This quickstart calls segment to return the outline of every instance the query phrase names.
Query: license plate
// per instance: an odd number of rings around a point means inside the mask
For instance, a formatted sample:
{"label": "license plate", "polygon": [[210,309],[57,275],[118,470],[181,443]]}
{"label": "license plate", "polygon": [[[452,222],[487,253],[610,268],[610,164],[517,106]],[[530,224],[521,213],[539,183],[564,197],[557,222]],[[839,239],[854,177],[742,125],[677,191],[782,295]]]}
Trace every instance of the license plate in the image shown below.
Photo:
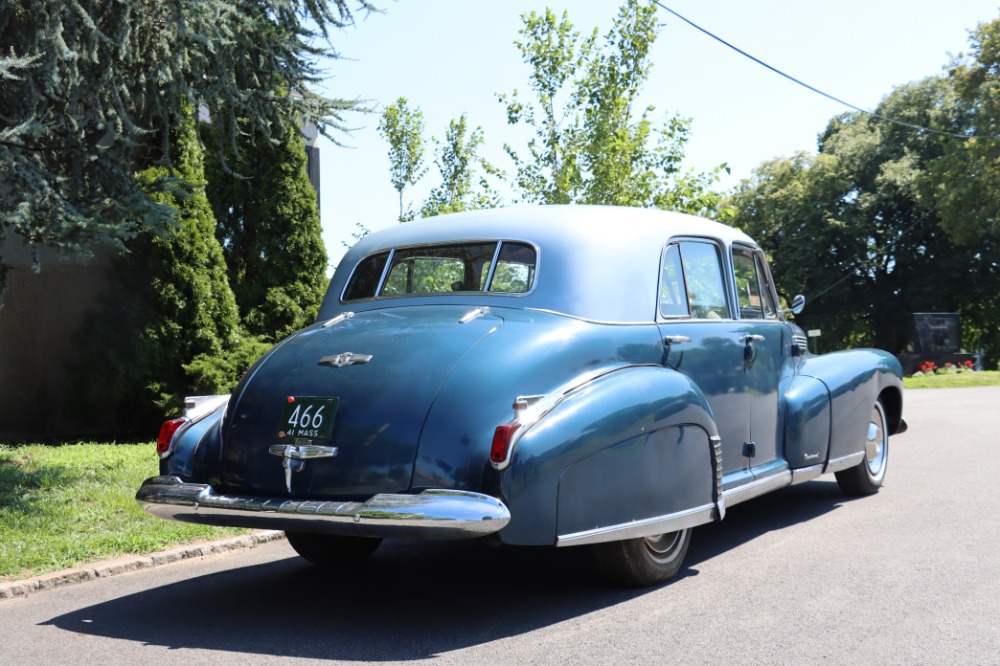
{"label": "license plate", "polygon": [[291,396],[286,398],[282,416],[278,429],[278,438],[283,440],[303,438],[315,441],[330,441],[338,405],[339,398],[303,396]]}

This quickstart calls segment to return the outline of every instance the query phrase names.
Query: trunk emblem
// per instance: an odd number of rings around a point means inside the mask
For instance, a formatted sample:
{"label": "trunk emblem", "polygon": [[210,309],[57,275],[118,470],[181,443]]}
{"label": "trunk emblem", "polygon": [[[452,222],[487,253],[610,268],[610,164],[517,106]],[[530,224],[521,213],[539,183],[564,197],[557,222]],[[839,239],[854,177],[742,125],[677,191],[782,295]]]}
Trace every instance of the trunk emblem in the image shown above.
{"label": "trunk emblem", "polygon": [[307,440],[298,440],[296,445],[271,445],[267,451],[272,455],[283,457],[282,463],[285,473],[286,488],[291,495],[292,485],[293,473],[303,471],[306,461],[315,458],[337,457],[339,451],[338,447],[322,446],[309,444]]}
{"label": "trunk emblem", "polygon": [[356,364],[362,364],[367,363],[372,360],[373,356],[368,354],[357,354],[349,352],[339,354],[321,357],[318,364],[321,365],[328,365],[332,367],[340,368]]}

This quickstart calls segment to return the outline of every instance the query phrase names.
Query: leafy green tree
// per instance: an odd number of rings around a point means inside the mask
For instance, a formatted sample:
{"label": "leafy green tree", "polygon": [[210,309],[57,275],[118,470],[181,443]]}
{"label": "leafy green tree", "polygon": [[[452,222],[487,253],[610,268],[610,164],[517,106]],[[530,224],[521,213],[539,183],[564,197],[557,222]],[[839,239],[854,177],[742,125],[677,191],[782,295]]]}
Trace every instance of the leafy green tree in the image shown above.
{"label": "leafy green tree", "polygon": [[558,19],[552,11],[525,13],[519,39],[515,43],[525,63],[531,67],[529,85],[535,101],[524,101],[517,91],[500,97],[511,125],[524,124],[534,130],[524,155],[508,144],[505,149],[516,165],[516,185],[523,200],[531,202],[604,204],[666,208],[697,213],[714,213],[721,197],[710,189],[723,165],[710,174],[681,173],[681,165],[691,121],[674,116],[663,125],[654,125],[652,105],[639,110],[639,98],[650,71],[650,52],[658,32],[656,4],[627,0],[621,8],[612,28],[602,40],[596,29],[584,38],[575,29],[566,12]]}
{"label": "leafy green tree", "polygon": [[1000,18],[979,25],[971,34],[972,48],[969,54],[956,59],[951,66],[950,75],[966,115],[964,121],[955,131],[974,137],[967,140],[953,140],[948,143],[945,156],[934,168],[934,177],[929,183],[928,196],[938,199],[942,224],[957,241],[964,244],[975,243],[989,236],[1000,236]]}
{"label": "leafy green tree", "polygon": [[422,111],[418,108],[411,109],[406,97],[400,97],[393,103],[387,106],[383,112],[378,128],[379,132],[389,144],[389,153],[391,181],[399,196],[399,222],[410,221],[413,217],[412,211],[404,211],[404,189],[420,180],[426,171],[423,165],[425,147],[423,134],[425,125]]}
{"label": "leafy green tree", "polygon": [[[164,234],[141,233],[129,243],[129,252],[121,256],[113,268],[114,278],[102,308],[91,317],[82,334],[80,363],[73,373],[76,379],[72,392],[82,412],[100,415],[112,411],[108,427],[117,436],[150,432],[162,415],[179,408],[185,395],[228,392],[247,365],[263,351],[261,344],[245,336],[241,327],[236,302],[228,283],[222,249],[215,235],[216,223],[205,193],[203,152],[197,133],[193,109],[188,107],[170,138],[174,174],[191,188],[184,196],[158,193],[152,198],[179,211],[179,224]],[[154,183],[167,173],[166,167],[154,166],[139,174],[139,182]]]}
{"label": "leafy green tree", "polygon": [[[441,184],[434,188],[421,210],[423,216],[499,205],[502,199],[493,183],[497,181],[512,189],[521,200],[534,203],[562,204],[575,203],[655,207],[709,215],[720,214],[721,195],[712,189],[725,165],[707,173],[683,172],[681,166],[690,130],[690,120],[671,116],[662,126],[653,121],[654,107],[639,109],[639,98],[650,72],[649,54],[658,32],[655,3],[626,0],[608,34],[601,40],[596,29],[583,39],[565,13],[559,18],[551,11],[524,14],[516,45],[524,62],[531,68],[529,87],[535,99],[527,102],[518,92],[498,95],[511,125],[524,125],[533,131],[525,152],[505,144],[504,149],[513,162],[514,172],[511,178],[478,155],[484,140],[481,128],[470,131],[465,116],[451,122],[443,143],[439,144],[435,161],[441,174]],[[389,140],[394,185],[402,181],[396,175],[403,135],[384,137]]]}
{"label": "leafy green tree", "polygon": [[[852,113],[834,118],[821,136],[818,156],[802,154],[765,163],[732,195],[733,223],[755,237],[769,252],[776,285],[786,298],[800,291],[812,300],[798,319],[805,327],[822,329],[825,349],[868,344],[900,353],[908,340],[913,311],[959,311],[973,330],[984,330],[1000,293],[998,244],[983,244],[976,248],[957,245],[940,225],[939,202],[925,196],[927,179],[954,139],[946,135],[917,131],[864,114]],[[964,117],[948,78],[936,77],[895,89],[876,109],[877,114],[945,132],[958,130]],[[987,347],[996,359],[998,335],[973,337],[965,342]]]}
{"label": "leafy green tree", "polygon": [[[208,110],[232,146],[241,130],[281,139],[291,118],[317,119],[324,127],[343,128],[342,113],[357,106],[355,102],[323,98],[311,91],[319,79],[318,56],[329,55],[329,31],[353,23],[349,0],[64,0],[5,0],[0,6],[0,224],[0,241],[12,230],[34,244],[82,251],[91,241],[119,244],[143,230],[163,228],[174,218],[170,190],[179,183],[161,169],[155,180],[141,179],[135,173],[158,164],[170,164],[167,137],[185,102]],[[361,11],[371,8],[366,0],[351,3]]]}
{"label": "leafy green tree", "polygon": [[[433,188],[421,210],[421,215],[425,217],[468,210],[496,207],[500,202],[499,196],[490,185],[489,176],[501,176],[500,171],[478,154],[484,140],[482,130],[479,126],[470,132],[465,113],[458,119],[450,122],[443,142],[439,143],[435,152],[435,163],[441,175],[441,184]],[[479,173],[479,180],[474,185],[474,178]]]}
{"label": "leafy green tree", "polygon": [[302,134],[289,122],[279,142],[272,143],[262,136],[242,135],[236,152],[223,161],[217,156],[225,146],[216,125],[203,124],[202,135],[210,148],[207,191],[218,225],[216,231],[225,259],[229,279],[244,326],[251,335],[275,341],[313,322],[325,291],[327,256],[323,242],[317,197],[306,171],[306,156]]}

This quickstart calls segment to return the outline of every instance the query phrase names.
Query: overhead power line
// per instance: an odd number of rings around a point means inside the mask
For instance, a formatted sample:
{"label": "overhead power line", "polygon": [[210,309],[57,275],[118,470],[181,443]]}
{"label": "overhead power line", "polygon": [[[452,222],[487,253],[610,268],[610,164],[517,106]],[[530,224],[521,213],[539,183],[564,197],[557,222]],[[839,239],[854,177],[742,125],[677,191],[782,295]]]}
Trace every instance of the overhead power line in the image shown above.
{"label": "overhead power line", "polygon": [[869,116],[897,125],[920,131],[961,139],[980,138],[997,139],[997,137],[979,137],[969,134],[962,134],[930,128],[886,116],[857,106],[823,91],[796,78],[750,54],[695,23],[668,7],[658,0],[654,0],[656,5],[702,33],[746,58],[802,87],[850,109]]}

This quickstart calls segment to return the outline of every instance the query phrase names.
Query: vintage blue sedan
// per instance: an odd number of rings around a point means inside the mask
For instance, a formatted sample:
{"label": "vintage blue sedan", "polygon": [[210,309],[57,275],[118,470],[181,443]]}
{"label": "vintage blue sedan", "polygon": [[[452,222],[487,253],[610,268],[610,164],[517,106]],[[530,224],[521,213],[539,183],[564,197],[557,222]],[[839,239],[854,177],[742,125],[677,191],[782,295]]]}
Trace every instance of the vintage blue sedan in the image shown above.
{"label": "vintage blue sedan", "polygon": [[371,555],[383,538],[439,539],[488,537],[512,545],[588,546],[607,575],[628,584],[647,585],[667,580],[680,569],[695,526],[725,518],[726,508],[776,489],[833,473],[843,490],[854,495],[876,493],[886,477],[889,435],[903,431],[901,365],[888,353],[867,348],[812,356],[804,333],[781,307],[762,251],[747,235],[721,224],[683,214],[613,207],[549,206],[460,213],[402,225],[372,234],[350,249],[332,279],[316,323],[280,342],[250,369],[231,395],[189,398],[184,415],[165,423],[159,436],[160,475],[144,482],[136,497],[153,515],[192,523],[282,529],[299,555],[318,564],[341,564]]}

